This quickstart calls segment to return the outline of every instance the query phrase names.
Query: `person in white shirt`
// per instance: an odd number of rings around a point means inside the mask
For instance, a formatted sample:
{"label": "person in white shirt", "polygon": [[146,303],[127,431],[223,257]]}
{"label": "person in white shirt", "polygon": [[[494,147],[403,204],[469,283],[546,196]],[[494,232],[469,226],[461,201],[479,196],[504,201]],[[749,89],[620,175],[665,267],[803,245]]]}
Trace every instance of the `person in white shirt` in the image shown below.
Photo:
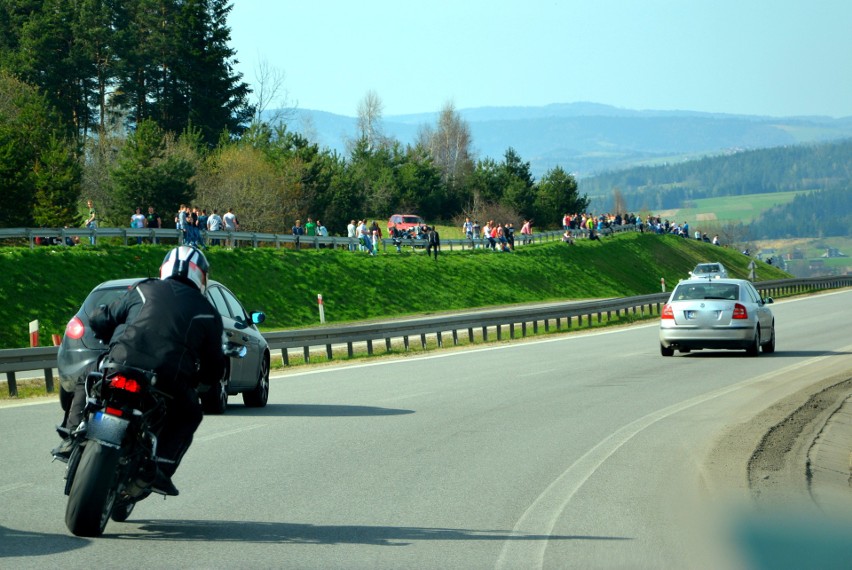
{"label": "person in white shirt", "polygon": [[[233,212],[233,208],[229,208],[227,212],[223,217],[224,230],[230,232],[234,232],[239,230],[239,222],[236,216]],[[229,238],[226,242],[227,247],[233,247],[235,244],[235,240]]]}
{"label": "person in white shirt", "polygon": [[[207,232],[218,232],[222,230],[223,226],[223,222],[222,217],[218,214],[218,210],[214,209],[212,213],[207,220]],[[220,245],[220,240],[217,238],[211,238],[210,244],[216,246]]]}
{"label": "person in white shirt", "polygon": [[[147,221],[146,217],[142,212],[141,207],[137,207],[134,214],[131,217],[131,228],[137,229],[141,229],[147,227]],[[137,244],[141,244],[143,239],[141,236],[137,236]]]}
{"label": "person in white shirt", "polygon": [[[355,220],[351,220],[347,227],[347,237],[352,238],[357,238],[358,236]],[[350,243],[349,247],[350,251],[355,251],[356,246]]]}

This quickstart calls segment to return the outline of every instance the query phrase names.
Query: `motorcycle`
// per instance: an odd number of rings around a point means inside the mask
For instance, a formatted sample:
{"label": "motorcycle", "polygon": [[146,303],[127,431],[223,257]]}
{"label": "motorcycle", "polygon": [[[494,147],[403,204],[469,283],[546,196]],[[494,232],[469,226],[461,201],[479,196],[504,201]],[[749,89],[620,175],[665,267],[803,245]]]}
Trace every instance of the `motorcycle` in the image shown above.
{"label": "motorcycle", "polygon": [[[130,515],[136,504],[153,493],[165,494],[151,486],[157,472],[157,437],[164,422],[169,395],[157,389],[157,378],[155,372],[112,363],[106,359],[86,380],[87,402],[83,421],[72,435],[72,449],[68,457],[65,475],[65,493],[68,497],[65,518],[66,525],[74,535],[90,537],[101,536],[109,520],[124,522]],[[222,347],[226,356],[240,358],[246,355],[246,347],[230,343]]]}

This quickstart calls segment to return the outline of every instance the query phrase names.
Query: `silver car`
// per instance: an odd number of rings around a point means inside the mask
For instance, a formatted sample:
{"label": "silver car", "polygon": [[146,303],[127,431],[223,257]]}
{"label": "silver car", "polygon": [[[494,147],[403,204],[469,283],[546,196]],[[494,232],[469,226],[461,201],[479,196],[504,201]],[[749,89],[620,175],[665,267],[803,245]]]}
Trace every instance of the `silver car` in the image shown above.
{"label": "silver car", "polygon": [[774,353],[776,340],[774,316],[768,305],[774,302],[771,298],[763,298],[749,281],[740,279],[710,279],[686,279],[678,284],[662,309],[659,334],[661,355],[672,356],[676,348],[681,353],[702,349],[745,349],[748,355],[757,356],[761,348],[766,353]]}
{"label": "silver car", "polygon": [[729,276],[727,271],[723,264],[718,262],[711,262],[707,263],[699,263],[690,273],[691,278],[718,279],[728,278]]}

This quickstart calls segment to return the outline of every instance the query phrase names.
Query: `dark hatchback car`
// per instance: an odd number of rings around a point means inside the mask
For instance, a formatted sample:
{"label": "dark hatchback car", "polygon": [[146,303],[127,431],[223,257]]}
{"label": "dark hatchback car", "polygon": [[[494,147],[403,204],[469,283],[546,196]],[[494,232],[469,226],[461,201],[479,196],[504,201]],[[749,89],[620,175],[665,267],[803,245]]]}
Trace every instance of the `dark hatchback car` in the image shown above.
{"label": "dark hatchback car", "polygon": [[[250,407],[264,407],[268,399],[270,354],[267,343],[255,326],[265,320],[265,314],[259,311],[247,312],[231,291],[219,282],[210,280],[205,295],[222,317],[226,340],[247,347],[247,352],[244,358],[229,358],[224,377],[210,386],[203,384],[198,388],[205,413],[220,414],[225,412],[229,395],[242,393],[244,404]],[[95,287],[89,294],[76,314],[68,324],[58,351],[58,368],[61,384],[60,397],[63,408],[67,409],[70,403],[75,384],[93,370],[99,357],[108,347],[95,337],[89,325],[89,317],[99,304],[109,304],[142,279],[133,278],[107,281]]]}

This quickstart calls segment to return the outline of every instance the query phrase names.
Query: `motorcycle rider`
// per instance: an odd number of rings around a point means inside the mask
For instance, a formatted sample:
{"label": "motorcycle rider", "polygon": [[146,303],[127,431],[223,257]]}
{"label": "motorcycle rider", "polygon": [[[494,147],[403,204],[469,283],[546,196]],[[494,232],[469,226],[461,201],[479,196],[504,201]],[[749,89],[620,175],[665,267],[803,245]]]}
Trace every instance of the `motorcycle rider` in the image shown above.
{"label": "motorcycle rider", "polygon": [[[152,489],[167,495],[178,495],[171,478],[192,441],[193,435],[202,420],[203,414],[196,388],[200,382],[212,383],[221,379],[225,369],[225,358],[222,350],[223,326],[221,317],[204,295],[209,267],[206,257],[198,249],[188,246],[178,246],[169,251],[160,268],[160,278],[141,281],[108,306],[102,304],[91,314],[90,323],[95,335],[109,344],[108,358],[117,364],[155,371],[157,375],[157,389],[169,394],[165,423],[158,437],[157,474],[151,483]],[[83,419],[86,400],[85,386],[77,385],[65,427],[72,434]],[[70,453],[72,446],[68,437],[53,453],[58,456]]]}

